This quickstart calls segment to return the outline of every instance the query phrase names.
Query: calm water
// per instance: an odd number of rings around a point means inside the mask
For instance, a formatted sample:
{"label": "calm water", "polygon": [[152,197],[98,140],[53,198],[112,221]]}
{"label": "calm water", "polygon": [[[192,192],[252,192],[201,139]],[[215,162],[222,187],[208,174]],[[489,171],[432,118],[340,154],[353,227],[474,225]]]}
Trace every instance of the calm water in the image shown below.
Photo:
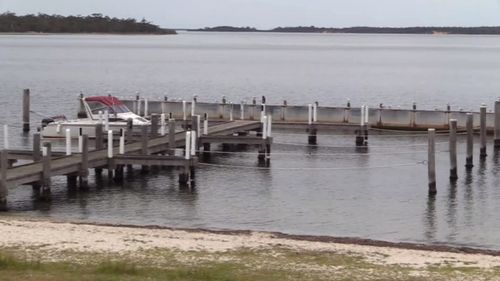
{"label": "calm water", "polygon": [[[76,98],[80,90],[88,95],[111,93],[127,97],[138,91],[151,98],[167,95],[172,98],[189,98],[196,93],[200,100],[219,100],[223,94],[235,102],[266,94],[269,102],[279,103],[286,98],[290,104],[305,104],[317,99],[321,104],[338,105],[350,98],[355,106],[361,103],[409,106],[413,100],[425,108],[443,107],[448,103],[455,107],[474,108],[484,102],[491,107],[500,87],[500,36],[398,36],[360,35],[239,34],[221,34],[183,33],[177,36],[62,36],[22,36],[0,35],[0,117],[4,123],[19,124],[20,90],[28,87],[32,89],[33,110],[49,116],[60,112],[73,117],[76,112]],[[65,178],[55,178],[50,203],[37,201],[29,187],[11,189],[9,197],[10,214],[48,217],[97,222],[190,227],[267,230],[290,233],[361,237],[388,240],[467,245],[500,249],[500,185],[498,156],[490,150],[488,159],[481,163],[476,159],[474,170],[468,174],[464,170],[463,142],[461,146],[459,180],[455,186],[448,183],[448,157],[445,137],[438,138],[438,196],[434,199],[427,196],[426,166],[420,163],[426,159],[425,137],[370,136],[370,151],[355,151],[353,136],[338,136],[338,132],[320,132],[318,148],[305,147],[306,136],[290,131],[276,131],[271,169],[259,169],[255,150],[249,149],[242,153],[213,154],[196,172],[196,189],[190,191],[178,188],[176,172],[165,169],[143,177],[137,170],[123,185],[111,184],[106,177],[91,180],[92,186],[88,192],[68,189]],[[31,140],[13,127],[12,143],[17,147],[28,147]],[[38,123],[39,117],[33,115],[33,122]]]}

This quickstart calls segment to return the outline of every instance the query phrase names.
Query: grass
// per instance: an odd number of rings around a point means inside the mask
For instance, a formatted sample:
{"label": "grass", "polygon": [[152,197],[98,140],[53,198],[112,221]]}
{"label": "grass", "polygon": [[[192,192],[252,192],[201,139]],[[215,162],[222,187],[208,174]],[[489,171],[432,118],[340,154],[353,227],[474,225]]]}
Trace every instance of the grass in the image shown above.
{"label": "grass", "polygon": [[407,280],[416,281],[439,280],[500,280],[500,269],[496,268],[487,270],[474,267],[454,267],[450,264],[436,265],[421,269],[400,266],[375,264],[360,256],[327,252],[303,251],[299,252],[283,248],[257,250],[245,249],[234,251],[213,253],[188,251],[184,252],[161,249],[144,251],[139,253],[125,253],[121,255],[113,255],[98,253],[93,254],[73,252],[58,252],[58,259],[52,261],[47,257],[54,257],[54,253],[45,252],[41,249],[33,251],[35,256],[20,249],[0,249],[0,280],[10,281],[27,280],[46,281],[101,280],[105,281],[128,280],[219,281],[234,281],[309,280]]}

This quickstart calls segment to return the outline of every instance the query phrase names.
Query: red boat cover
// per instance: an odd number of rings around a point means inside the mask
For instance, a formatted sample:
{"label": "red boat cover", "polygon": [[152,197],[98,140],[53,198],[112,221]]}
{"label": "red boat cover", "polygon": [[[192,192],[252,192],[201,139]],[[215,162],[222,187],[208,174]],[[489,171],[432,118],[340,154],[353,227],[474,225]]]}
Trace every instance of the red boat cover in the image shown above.
{"label": "red boat cover", "polygon": [[121,102],[118,98],[110,96],[96,96],[92,97],[87,97],[86,96],[85,101],[90,102],[100,102],[110,107],[123,105],[122,100]]}

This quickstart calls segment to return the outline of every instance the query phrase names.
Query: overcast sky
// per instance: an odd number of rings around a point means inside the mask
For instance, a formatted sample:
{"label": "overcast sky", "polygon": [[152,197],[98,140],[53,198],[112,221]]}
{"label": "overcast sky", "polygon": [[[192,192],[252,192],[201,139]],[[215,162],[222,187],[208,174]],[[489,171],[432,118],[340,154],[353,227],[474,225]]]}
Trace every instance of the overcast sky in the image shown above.
{"label": "overcast sky", "polygon": [[270,28],[280,26],[312,25],[330,27],[340,27],[366,25],[374,26],[466,26],[495,25],[500,26],[500,0],[211,0],[53,0],[0,0],[0,12],[10,11],[20,14],[43,12],[41,13],[69,15],[100,13],[114,17],[131,17],[139,19],[144,18],[164,27],[179,28],[190,28],[222,25],[245,26],[251,26],[259,28]]}

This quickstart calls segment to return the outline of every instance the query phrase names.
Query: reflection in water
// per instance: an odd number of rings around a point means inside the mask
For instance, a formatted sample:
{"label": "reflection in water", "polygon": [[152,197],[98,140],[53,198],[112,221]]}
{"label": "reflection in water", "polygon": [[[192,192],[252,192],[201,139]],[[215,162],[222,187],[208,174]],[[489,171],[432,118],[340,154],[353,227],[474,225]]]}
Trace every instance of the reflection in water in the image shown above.
{"label": "reflection in water", "polygon": [[425,214],[424,227],[425,233],[424,231],[424,236],[427,241],[435,241],[437,229],[436,220],[436,208],[435,210],[436,196],[434,195],[429,195],[427,199],[427,205]]}
{"label": "reflection in water", "polygon": [[447,202],[447,206],[446,221],[448,225],[449,230],[449,234],[447,236],[447,240],[451,242],[455,241],[455,240],[457,233],[457,204],[458,206],[457,197],[457,185],[456,181],[451,181],[449,185],[449,193],[446,202]]}
{"label": "reflection in water", "polygon": [[467,226],[473,225],[474,213],[474,206],[473,187],[472,182],[473,184],[473,179],[472,170],[467,170],[466,168],[464,183],[464,204],[465,218],[465,222]]}

